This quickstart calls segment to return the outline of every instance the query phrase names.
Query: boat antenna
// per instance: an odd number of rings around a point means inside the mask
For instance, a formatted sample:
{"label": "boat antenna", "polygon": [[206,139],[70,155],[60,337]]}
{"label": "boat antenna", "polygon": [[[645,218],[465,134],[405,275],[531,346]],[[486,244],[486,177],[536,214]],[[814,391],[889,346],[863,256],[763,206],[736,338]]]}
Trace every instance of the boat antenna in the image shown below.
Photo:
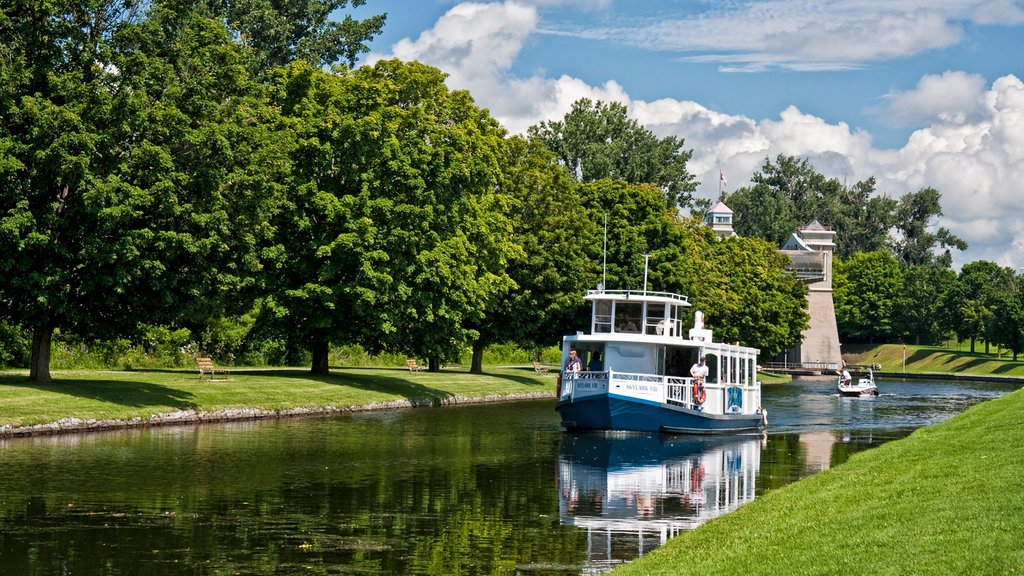
{"label": "boat antenna", "polygon": [[603,257],[602,280],[601,286],[602,292],[606,287],[607,256],[607,211],[604,214],[604,227],[603,250]]}
{"label": "boat antenna", "polygon": [[644,275],[643,292],[646,296],[647,288],[648,267],[648,263],[650,256],[650,252],[643,255],[645,259]]}

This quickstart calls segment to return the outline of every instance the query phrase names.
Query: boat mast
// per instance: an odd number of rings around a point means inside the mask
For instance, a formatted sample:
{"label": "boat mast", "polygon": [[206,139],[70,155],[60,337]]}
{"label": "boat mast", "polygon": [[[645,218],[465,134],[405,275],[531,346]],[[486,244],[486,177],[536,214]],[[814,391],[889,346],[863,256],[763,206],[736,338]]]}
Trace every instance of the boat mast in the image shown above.
{"label": "boat mast", "polygon": [[601,289],[603,292],[606,288],[606,281],[607,259],[607,214],[605,211],[604,216],[604,227],[603,250],[603,259],[602,278]]}
{"label": "boat mast", "polygon": [[648,266],[648,262],[650,257],[649,253],[644,254],[645,262],[644,273],[643,290],[643,294],[646,295],[647,289]]}

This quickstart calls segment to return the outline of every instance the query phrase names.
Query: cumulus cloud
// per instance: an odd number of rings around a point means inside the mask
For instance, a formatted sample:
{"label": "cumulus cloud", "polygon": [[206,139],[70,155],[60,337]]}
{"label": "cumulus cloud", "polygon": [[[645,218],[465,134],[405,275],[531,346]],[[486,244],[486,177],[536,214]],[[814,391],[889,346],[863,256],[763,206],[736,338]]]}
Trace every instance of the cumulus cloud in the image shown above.
{"label": "cumulus cloud", "polygon": [[[807,158],[823,174],[851,183],[875,176],[878,192],[895,198],[930,185],[941,192],[945,215],[940,223],[972,245],[967,255],[954,255],[957,263],[985,258],[1007,266],[1024,265],[1024,226],[1020,185],[1024,180],[1024,82],[1010,74],[987,85],[982,77],[958,71],[922,77],[913,90],[890,92],[877,112],[890,120],[918,127],[901,148],[875,149],[870,135],[841,122],[833,124],[790,105],[773,118],[758,120],[739,115],[723,114],[694,101],[667,99],[647,101],[633,99],[621,85],[611,79],[597,86],[567,75],[552,79],[541,72],[523,78],[509,72],[522,47],[541,27],[537,5],[513,2],[456,5],[416,39],[406,39],[394,45],[392,55],[437,66],[449,74],[450,87],[470,90],[476,100],[515,134],[538,122],[561,118],[578,98],[623,102],[632,116],[659,136],[681,136],[694,153],[688,168],[702,181],[697,196],[716,198],[719,169],[726,173],[731,189],[745,185],[766,159],[784,154]],[[916,32],[897,49],[888,49],[892,55],[952,41],[949,35],[938,41],[913,40],[930,32],[955,35],[935,14],[954,14],[963,20],[981,12],[980,2],[968,7],[952,0],[933,0],[931,11],[915,9],[917,2],[861,0],[845,4],[855,13],[866,5],[889,7],[898,12],[891,24],[881,26],[882,35],[903,25]],[[809,0],[799,3],[759,4],[766,12],[765,31],[749,42],[784,46],[784,31],[810,25],[813,14],[802,20],[793,13],[818,9],[827,2]],[[837,25],[845,31],[836,35],[844,44],[869,43],[865,22],[840,15]],[[837,46],[827,50],[825,60],[850,62],[887,53],[877,47],[866,52]],[[814,39],[806,36],[767,60],[772,67],[815,44]],[[734,35],[751,30],[741,25]]]}
{"label": "cumulus cloud", "polygon": [[940,75],[926,75],[920,79],[915,89],[907,91],[893,91],[885,96],[886,106],[870,110],[892,124],[902,126],[918,126],[936,120],[959,122],[965,122],[977,116],[984,104],[981,99],[985,88],[985,80],[982,76],[958,71],[948,71]]}

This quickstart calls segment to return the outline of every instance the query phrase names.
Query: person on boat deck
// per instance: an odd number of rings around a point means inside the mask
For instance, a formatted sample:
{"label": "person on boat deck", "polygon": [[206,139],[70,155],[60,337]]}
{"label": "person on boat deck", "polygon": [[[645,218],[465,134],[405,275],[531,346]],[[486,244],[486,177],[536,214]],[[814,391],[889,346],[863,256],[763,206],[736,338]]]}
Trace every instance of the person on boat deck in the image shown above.
{"label": "person on boat deck", "polygon": [[569,353],[569,357],[565,365],[565,371],[571,373],[580,372],[583,367],[581,359],[579,358],[576,349],[571,349]]}
{"label": "person on boat deck", "polygon": [[638,332],[639,330],[637,326],[629,315],[626,315],[623,320],[618,327],[618,331],[623,332]]}
{"label": "person on boat deck", "polygon": [[846,387],[852,386],[852,377],[848,369],[844,366],[841,373],[842,385]]}
{"label": "person on boat deck", "polygon": [[598,372],[603,371],[603,363],[601,359],[601,355],[600,351],[596,351],[591,354],[591,357],[587,367],[587,371]]}
{"label": "person on boat deck", "polygon": [[701,356],[698,361],[691,367],[690,372],[695,381],[702,383],[708,377],[709,369],[706,365],[706,356]]}

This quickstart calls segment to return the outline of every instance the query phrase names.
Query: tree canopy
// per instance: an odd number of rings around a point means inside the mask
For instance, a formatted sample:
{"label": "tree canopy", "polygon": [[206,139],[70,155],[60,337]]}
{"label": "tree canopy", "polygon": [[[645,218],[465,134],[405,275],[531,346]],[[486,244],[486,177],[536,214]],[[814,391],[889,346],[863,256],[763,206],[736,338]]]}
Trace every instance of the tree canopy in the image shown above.
{"label": "tree canopy", "polygon": [[0,58],[0,73],[7,81],[0,95],[4,121],[0,127],[0,273],[7,279],[0,288],[0,314],[33,332],[31,378],[49,380],[49,344],[55,328],[86,334],[132,333],[143,322],[173,321],[186,313],[220,314],[254,283],[252,273],[260,268],[259,245],[271,235],[265,224],[280,166],[273,113],[245,71],[245,56],[219,23],[185,10],[177,11],[155,3],[146,19],[136,19],[135,2],[99,2],[16,3],[5,7],[0,23],[8,58]]}
{"label": "tree canopy", "polygon": [[930,188],[904,194],[898,201],[876,192],[876,180],[871,178],[846,186],[837,179],[828,179],[813,168],[808,160],[780,154],[774,162],[767,158],[761,169],[752,176],[752,186],[741,188],[726,196],[724,200],[734,212],[734,227],[738,235],[761,238],[780,246],[796,228],[815,220],[836,231],[836,256],[846,260],[858,253],[888,249],[906,265],[926,264],[934,261],[947,267],[951,264],[950,248],[966,249],[967,244],[944,228],[935,228],[934,218],[941,216],[938,191]]}
{"label": "tree canopy", "polygon": [[467,322],[479,319],[488,302],[514,285],[504,268],[516,252],[507,213],[508,196],[498,187],[504,130],[463,91],[448,91],[441,71],[419,64],[391,60],[343,74],[323,72],[300,62],[283,71],[278,84],[279,104],[295,130],[298,144],[294,154],[288,206],[279,224],[284,263],[276,272],[268,310],[279,324],[313,350],[315,372],[326,372],[329,343],[358,343],[373,351],[393,350],[431,358],[448,358],[472,336]]}
{"label": "tree canopy", "polygon": [[359,55],[369,51],[367,43],[382,31],[387,15],[382,13],[363,20],[357,20],[347,13],[341,21],[332,19],[332,15],[350,6],[355,8],[366,4],[366,0],[201,0],[212,15],[225,23],[235,39],[250,50],[252,70],[262,73],[297,60],[304,60],[317,68],[343,62],[349,67],[354,67]]}
{"label": "tree canopy", "polygon": [[689,206],[697,185],[694,176],[688,172],[687,165],[693,150],[684,150],[684,139],[671,136],[659,139],[635,120],[628,118],[626,106],[617,102],[595,102],[585,98],[576,101],[563,120],[542,122],[528,129],[529,138],[539,140],[557,155],[561,162],[578,181],[585,183],[606,179],[619,180],[634,184],[645,183],[659,185],[664,195],[664,203],[671,208]]}

